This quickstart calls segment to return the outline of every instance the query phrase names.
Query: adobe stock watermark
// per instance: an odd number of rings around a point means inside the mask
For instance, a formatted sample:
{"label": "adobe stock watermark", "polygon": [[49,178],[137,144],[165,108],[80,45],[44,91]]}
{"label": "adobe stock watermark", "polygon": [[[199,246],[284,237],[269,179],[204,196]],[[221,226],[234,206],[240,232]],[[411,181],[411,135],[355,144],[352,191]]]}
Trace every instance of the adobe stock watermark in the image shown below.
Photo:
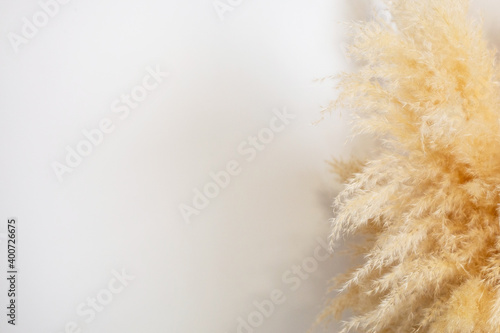
{"label": "adobe stock watermark", "polygon": [[318,245],[314,248],[313,255],[304,258],[300,264],[294,265],[285,271],[282,275],[281,280],[284,287],[272,290],[267,297],[261,300],[257,300],[253,302],[254,310],[245,316],[241,316],[236,319],[237,323],[235,333],[254,333],[256,329],[262,326],[275,312],[277,308],[288,300],[286,292],[294,292],[300,289],[304,281],[308,280],[318,269],[320,263],[325,261],[330,258],[330,253],[328,244],[322,238],[317,238]]}
{"label": "adobe stock watermark", "polygon": [[111,273],[113,277],[110,279],[105,287],[101,289],[93,295],[88,297],[82,302],[78,304],[75,311],[79,319],[66,322],[63,329],[56,333],[83,333],[85,326],[93,322],[99,313],[103,312],[113,301],[117,295],[123,292],[130,282],[134,280],[135,276],[128,274],[123,268],[120,272],[114,269]]}
{"label": "adobe stock watermark", "polygon": [[71,0],[42,0],[37,2],[40,8],[32,15],[31,19],[24,17],[22,19],[22,25],[20,29],[20,34],[13,32],[8,32],[7,37],[15,53],[18,53],[20,46],[27,44],[34,38],[37,36],[40,30],[47,26],[50,20],[59,14],[62,5],[68,4]]}
{"label": "adobe stock watermark", "polygon": [[[192,215],[197,216],[200,212],[208,207],[212,199],[216,198],[222,190],[228,187],[232,179],[243,171],[242,163],[236,159],[232,159],[226,163],[224,170],[208,173],[211,180],[199,188],[194,188],[191,204],[181,203],[178,208],[185,223],[190,224]],[[270,143],[274,141],[276,134],[283,131],[297,116],[288,112],[285,106],[282,110],[276,109],[273,110],[273,116],[270,120],[268,126],[261,129],[256,135],[250,136],[239,144],[236,148],[237,153],[247,163],[254,161],[259,152],[263,151]]]}
{"label": "adobe stock watermark", "polygon": [[[103,117],[95,128],[91,129],[83,129],[81,132],[82,139],[73,147],[68,145],[65,147],[66,153],[63,162],[55,161],[51,164],[53,170],[60,183],[62,182],[64,174],[69,174],[82,163],[84,159],[90,155],[96,147],[102,144],[105,138],[115,130],[116,121],[108,117]],[[148,96],[151,92],[159,87],[168,75],[166,72],[162,72],[158,64],[154,70],[151,66],[146,67],[146,75],[142,78],[141,83],[137,84],[131,89],[129,94],[123,94],[111,102],[110,109],[112,113],[116,114],[119,120],[124,120],[129,117],[131,111],[137,108]]]}
{"label": "adobe stock watermark", "polygon": [[217,1],[213,1],[213,5],[214,9],[218,16],[221,21],[225,21],[225,16],[227,12],[231,12],[233,11],[240,6],[241,6],[244,1],[245,0],[215,0]]}

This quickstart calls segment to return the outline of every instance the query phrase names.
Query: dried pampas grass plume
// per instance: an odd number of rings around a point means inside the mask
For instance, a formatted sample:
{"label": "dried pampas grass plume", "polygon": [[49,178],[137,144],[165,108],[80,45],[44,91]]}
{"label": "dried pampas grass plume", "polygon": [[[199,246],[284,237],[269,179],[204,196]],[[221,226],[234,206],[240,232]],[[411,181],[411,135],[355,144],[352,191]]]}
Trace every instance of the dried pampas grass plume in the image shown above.
{"label": "dried pampas grass plume", "polygon": [[337,294],[320,317],[324,320],[345,316],[342,333],[351,332],[384,333],[388,332],[489,333],[500,332],[500,225],[499,221],[500,183],[500,104],[499,73],[494,50],[489,48],[482,32],[481,23],[469,17],[467,0],[395,0],[385,2],[392,16],[391,22],[375,17],[371,22],[352,24],[353,37],[347,52],[362,65],[355,73],[340,75],[340,94],[334,105],[355,112],[355,133],[371,133],[381,140],[381,148],[376,157],[362,164],[335,163],[333,167],[347,180],[347,185],[334,202],[335,216],[333,220],[332,240],[335,245],[343,238],[356,234],[367,235],[362,251],[363,264],[337,279]]}

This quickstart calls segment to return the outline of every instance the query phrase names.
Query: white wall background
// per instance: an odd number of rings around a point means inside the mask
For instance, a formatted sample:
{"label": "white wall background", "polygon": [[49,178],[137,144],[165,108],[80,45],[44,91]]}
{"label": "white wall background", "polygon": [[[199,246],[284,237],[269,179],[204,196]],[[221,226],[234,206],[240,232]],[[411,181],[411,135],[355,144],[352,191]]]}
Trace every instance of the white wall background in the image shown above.
{"label": "white wall background", "polygon": [[[317,238],[327,239],[330,204],[336,187],[324,161],[332,156],[348,156],[356,148],[344,143],[349,132],[347,117],[334,114],[315,126],[321,105],[326,105],[334,95],[331,83],[316,84],[312,80],[351,68],[339,50],[345,34],[339,21],[365,18],[366,1],[317,0],[243,1],[220,19],[211,0],[166,1],[154,0],[71,0],[15,52],[8,33],[22,34],[23,17],[30,19],[42,9],[36,0],[0,1],[0,153],[2,160],[0,167],[0,232],[5,233],[7,217],[16,216],[19,222],[18,262],[19,266],[18,325],[14,328],[6,323],[6,309],[0,311],[0,332],[64,333],[66,323],[75,321],[83,332],[238,332],[238,317],[246,319],[255,309],[253,302],[267,299],[272,290],[281,289],[286,299],[253,332],[306,332],[323,305],[328,280],[343,268],[343,257],[324,261],[293,291],[281,277],[312,254],[318,246]],[[239,161],[242,171],[187,225],[179,212],[179,204],[191,204],[194,190],[210,181],[210,172],[222,170],[230,159]],[[83,139],[82,130],[96,129],[102,118],[112,119],[115,128],[71,174],[64,174],[60,183],[51,165],[54,161],[64,163],[67,145],[74,148]],[[123,121],[111,110],[111,103],[143,81],[148,65],[171,74]],[[236,147],[268,125],[274,108],[286,108],[297,117],[248,163]],[[136,278],[88,323],[75,310],[104,289],[113,277],[112,271],[123,269]],[[495,36],[494,10],[485,10],[490,36]],[[0,279],[0,304],[6,304],[7,283]],[[6,272],[5,238],[1,244],[0,270]],[[494,1],[481,1],[478,8],[489,8]]]}

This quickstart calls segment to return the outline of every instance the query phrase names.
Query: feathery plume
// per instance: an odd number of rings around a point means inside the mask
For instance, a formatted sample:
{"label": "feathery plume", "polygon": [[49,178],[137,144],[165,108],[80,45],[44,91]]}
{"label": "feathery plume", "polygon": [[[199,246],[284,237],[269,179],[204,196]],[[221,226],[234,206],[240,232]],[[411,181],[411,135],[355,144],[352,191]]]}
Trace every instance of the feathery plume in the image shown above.
{"label": "feathery plume", "polygon": [[321,319],[340,318],[346,310],[351,310],[341,332],[385,333],[394,332],[471,333],[500,333],[500,227],[498,206],[500,202],[500,108],[499,69],[495,61],[496,54],[484,38],[480,21],[470,18],[467,0],[386,0],[391,22],[375,16],[370,22],[351,23],[352,41],[347,48],[347,53],[361,65],[358,71],[339,75],[339,96],[333,105],[337,108],[349,108],[355,116],[354,129],[356,134],[369,133],[381,141],[379,154],[364,163],[332,163],[333,167],[347,184],[335,200],[331,239],[335,244],[347,236],[361,233],[369,236],[363,253],[364,263],[337,279],[336,289],[339,293],[324,310]]}

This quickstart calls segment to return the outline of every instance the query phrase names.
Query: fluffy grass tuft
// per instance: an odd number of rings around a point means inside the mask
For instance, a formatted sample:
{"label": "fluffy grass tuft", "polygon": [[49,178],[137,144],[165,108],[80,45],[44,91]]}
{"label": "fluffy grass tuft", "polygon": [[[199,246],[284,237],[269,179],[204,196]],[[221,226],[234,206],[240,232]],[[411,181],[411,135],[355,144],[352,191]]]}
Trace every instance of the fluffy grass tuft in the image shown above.
{"label": "fluffy grass tuft", "polygon": [[335,163],[331,165],[347,184],[334,203],[335,217],[332,221],[332,241],[334,245],[350,235],[363,234],[368,236],[362,255],[364,262],[336,280],[335,289],[339,292],[323,312],[321,319],[341,318],[345,310],[350,310],[341,332],[386,333],[401,332],[464,333],[500,333],[500,225],[499,221],[500,183],[500,106],[499,69],[495,61],[496,54],[484,38],[480,21],[472,19],[468,12],[468,0],[395,0],[386,2],[392,17],[390,22],[376,16],[371,21],[351,24],[352,41],[347,51],[361,66],[355,73],[340,74],[339,95],[333,106],[352,110],[355,116],[354,128],[356,134],[369,133],[381,141],[380,153],[365,163]]}

